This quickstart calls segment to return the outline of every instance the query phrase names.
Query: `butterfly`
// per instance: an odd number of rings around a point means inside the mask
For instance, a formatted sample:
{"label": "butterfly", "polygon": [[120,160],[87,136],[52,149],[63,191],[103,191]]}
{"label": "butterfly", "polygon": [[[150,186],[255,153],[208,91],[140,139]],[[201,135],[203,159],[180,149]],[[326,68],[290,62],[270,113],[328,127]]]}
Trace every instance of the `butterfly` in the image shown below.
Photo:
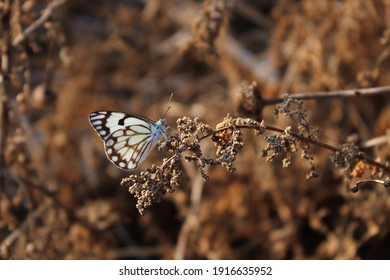
{"label": "butterfly", "polygon": [[142,116],[111,111],[102,110],[90,113],[89,117],[89,121],[91,125],[96,131],[103,141],[106,155],[107,157],[114,165],[123,170],[128,171],[136,169],[146,158],[157,143],[167,133],[166,120],[162,118],[156,122]]}

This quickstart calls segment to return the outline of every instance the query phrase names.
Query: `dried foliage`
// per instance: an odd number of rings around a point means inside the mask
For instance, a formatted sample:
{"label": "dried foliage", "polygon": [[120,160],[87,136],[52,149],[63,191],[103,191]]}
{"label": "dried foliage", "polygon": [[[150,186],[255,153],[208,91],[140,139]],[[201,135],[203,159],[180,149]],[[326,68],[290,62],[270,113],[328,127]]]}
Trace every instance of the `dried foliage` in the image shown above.
{"label": "dried foliage", "polygon": [[[353,1],[312,0],[246,1],[211,0],[200,1],[96,1],[84,2],[61,0],[41,1],[2,1],[0,10],[0,258],[9,259],[358,259],[386,259],[390,257],[386,245],[390,240],[388,187],[390,168],[388,164],[390,112],[387,100],[390,93],[389,80],[390,5],[388,0]],[[165,112],[170,92],[174,92],[166,122],[171,126],[166,137],[137,170],[127,175],[106,160],[101,142],[88,124],[87,116],[90,112],[102,109],[136,113],[156,120]]]}

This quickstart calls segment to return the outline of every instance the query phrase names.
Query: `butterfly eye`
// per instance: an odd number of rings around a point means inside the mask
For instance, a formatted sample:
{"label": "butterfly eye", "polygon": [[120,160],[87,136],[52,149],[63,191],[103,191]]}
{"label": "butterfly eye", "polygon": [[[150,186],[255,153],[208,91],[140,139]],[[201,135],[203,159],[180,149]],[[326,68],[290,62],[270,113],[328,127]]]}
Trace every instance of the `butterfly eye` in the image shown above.
{"label": "butterfly eye", "polygon": [[122,112],[98,111],[90,114],[89,119],[90,123],[104,142],[106,155],[111,162],[120,169],[127,170],[132,170],[138,167],[146,158],[157,143],[166,133],[166,122],[164,118],[156,122],[141,116],[133,115],[128,115]]}

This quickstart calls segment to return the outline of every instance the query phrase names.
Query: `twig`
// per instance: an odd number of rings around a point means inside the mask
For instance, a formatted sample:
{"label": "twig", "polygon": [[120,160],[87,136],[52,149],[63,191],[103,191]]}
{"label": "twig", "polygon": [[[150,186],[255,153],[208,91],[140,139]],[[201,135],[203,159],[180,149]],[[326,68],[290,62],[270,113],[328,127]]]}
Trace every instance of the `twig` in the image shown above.
{"label": "twig", "polygon": [[266,54],[260,57],[249,51],[240,44],[234,37],[226,35],[227,36],[222,37],[218,45],[220,52],[226,53],[227,56],[232,58],[235,62],[234,66],[237,70],[237,65],[245,70],[250,72],[253,77],[253,79],[261,83],[266,83],[271,87],[276,87],[279,81],[279,75],[276,69],[271,60],[270,56]]}
{"label": "twig", "polygon": [[22,42],[33,32],[39,27],[45,23],[57,8],[63,5],[68,1],[66,0],[55,0],[51,2],[50,2],[43,12],[41,16],[34,22],[29,26],[20,34],[13,40],[12,44],[14,47],[19,45]]}
{"label": "twig", "polygon": [[21,223],[19,227],[10,233],[3,241],[0,246],[0,253],[3,258],[8,258],[9,254],[8,253],[8,249],[12,244],[26,229],[29,223],[34,220],[38,218],[49,208],[49,204],[42,204]]}
{"label": "twig", "polygon": [[[290,135],[303,142],[309,143],[328,150],[335,152],[339,152],[341,150],[340,149],[331,145],[313,140],[314,139],[308,138],[306,137],[293,132],[289,132]],[[372,165],[382,169],[385,171],[390,173],[390,166],[386,166],[386,165],[371,159],[363,155],[357,155],[356,157],[361,160]],[[215,130],[199,138],[199,140],[202,140],[224,130],[231,129],[229,128],[220,128],[222,129]],[[274,131],[279,133],[283,133],[286,131],[285,130],[271,126],[267,125],[264,125],[264,129],[267,130]],[[258,129],[259,127],[255,125],[252,125],[247,124],[243,125],[235,125],[236,128],[251,129]]]}
{"label": "twig", "polygon": [[269,30],[274,27],[274,23],[273,22],[270,18],[266,16],[260,11],[259,11],[249,3],[245,2],[247,1],[236,1],[234,8],[236,13],[240,14],[241,15],[245,18],[251,21],[255,24],[263,29],[268,30]]}
{"label": "twig", "polygon": [[368,140],[359,145],[361,148],[365,149],[380,145],[384,144],[388,144],[390,140],[390,135],[382,135]]}
{"label": "twig", "polygon": [[[300,100],[318,99],[339,98],[345,98],[363,96],[369,96],[383,94],[390,94],[390,86],[384,86],[382,87],[378,87],[362,89],[354,89],[337,91],[321,92],[314,92],[302,93],[290,94],[289,97]],[[274,105],[283,102],[284,98],[274,98],[270,99],[263,99],[263,105]]]}
{"label": "twig", "polygon": [[56,193],[51,192],[44,188],[36,184],[30,180],[19,177],[19,176],[12,172],[9,172],[9,174],[13,180],[20,184],[23,184],[36,190],[40,192],[51,199],[56,207],[57,207],[65,211],[65,212],[69,218],[79,223],[83,226],[94,232],[98,232],[101,230],[87,220],[75,214],[73,210],[66,206],[56,197]]}
{"label": "twig", "polygon": [[188,237],[191,231],[198,223],[198,216],[200,208],[201,197],[204,184],[204,181],[200,173],[196,173],[195,177],[191,180],[192,184],[191,189],[191,199],[190,197],[191,205],[190,210],[188,213],[179,233],[174,255],[174,259],[179,260],[184,259],[187,246]]}
{"label": "twig", "polygon": [[[336,152],[340,151],[340,149],[338,148],[325,143],[319,142],[314,140],[300,135],[290,131],[290,135],[300,140],[320,147],[323,148]],[[386,171],[386,172],[390,172],[390,167],[369,158],[363,155],[357,155],[356,157],[361,160],[372,165],[382,169]],[[266,125],[265,129],[274,131],[282,133],[284,132],[284,130],[270,126]]]}
{"label": "twig", "polygon": [[390,178],[386,178],[385,181],[377,179],[369,179],[359,180],[359,181],[355,183],[355,185],[350,188],[350,191],[354,193],[360,191],[363,186],[368,183],[375,183],[383,185],[385,187],[390,187]]}

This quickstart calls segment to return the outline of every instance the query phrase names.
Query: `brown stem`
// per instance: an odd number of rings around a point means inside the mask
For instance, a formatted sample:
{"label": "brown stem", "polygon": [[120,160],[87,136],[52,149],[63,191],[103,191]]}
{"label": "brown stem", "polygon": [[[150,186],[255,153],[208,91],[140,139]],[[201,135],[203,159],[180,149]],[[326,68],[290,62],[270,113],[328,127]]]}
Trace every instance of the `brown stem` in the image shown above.
{"label": "brown stem", "polygon": [[[333,152],[338,152],[341,150],[338,148],[325,143],[319,142],[301,135],[297,134],[293,132],[289,132],[290,135],[303,142],[309,143],[316,146],[327,149]],[[357,155],[356,157],[361,160],[371,165],[375,166],[384,170],[390,173],[390,167],[383,164],[379,162],[374,161],[374,160],[369,158],[364,155]],[[229,129],[230,128],[220,128],[222,129],[215,130],[199,138],[199,140],[202,140],[215,134],[222,131]],[[266,130],[273,131],[280,133],[286,132],[282,129],[267,125],[263,126]],[[256,125],[244,124],[246,125],[235,125],[236,128],[253,129],[258,129],[260,128]]]}
{"label": "brown stem", "polygon": [[42,194],[51,199],[55,206],[65,211],[66,215],[72,220],[77,222],[81,225],[87,228],[93,232],[100,232],[98,231],[101,230],[91,223],[86,219],[82,217],[81,217],[71,209],[65,205],[57,198],[57,194],[48,190],[44,187],[40,186],[42,185],[37,184],[28,178],[23,178],[12,172],[9,172],[9,176],[20,185],[22,184],[40,192]]}
{"label": "brown stem", "polygon": [[66,0],[55,0],[51,2],[50,2],[43,12],[41,16],[34,22],[29,26],[13,40],[12,45],[15,46],[19,45],[22,42],[33,32],[47,21],[56,9],[57,8],[63,5],[68,1]]}
{"label": "brown stem", "polygon": [[[340,149],[338,148],[325,143],[319,142],[292,132],[289,134],[301,141],[304,141],[317,146],[336,152],[340,151]],[[390,172],[390,167],[387,166],[381,163],[375,161],[363,155],[357,155],[357,158],[365,162],[382,169],[388,172]],[[285,132],[281,129],[269,126],[266,126],[266,129],[282,133],[282,132]]]}
{"label": "brown stem", "polygon": [[1,242],[0,247],[0,256],[3,258],[9,258],[9,251],[8,253],[9,248],[12,244],[14,242],[19,238],[21,234],[27,230],[28,225],[41,216],[45,213],[46,213],[50,205],[48,204],[41,204],[40,206],[27,216],[27,218],[20,224],[18,228],[15,229]]}
{"label": "brown stem", "polygon": [[[356,89],[336,91],[322,92],[312,92],[302,93],[290,94],[290,97],[300,100],[317,99],[338,98],[342,98],[362,96],[369,96],[383,94],[390,94],[390,86],[384,86],[382,87],[378,87],[362,89]],[[284,98],[275,98],[271,99],[263,99],[263,106],[270,105],[274,105],[283,102]]]}

